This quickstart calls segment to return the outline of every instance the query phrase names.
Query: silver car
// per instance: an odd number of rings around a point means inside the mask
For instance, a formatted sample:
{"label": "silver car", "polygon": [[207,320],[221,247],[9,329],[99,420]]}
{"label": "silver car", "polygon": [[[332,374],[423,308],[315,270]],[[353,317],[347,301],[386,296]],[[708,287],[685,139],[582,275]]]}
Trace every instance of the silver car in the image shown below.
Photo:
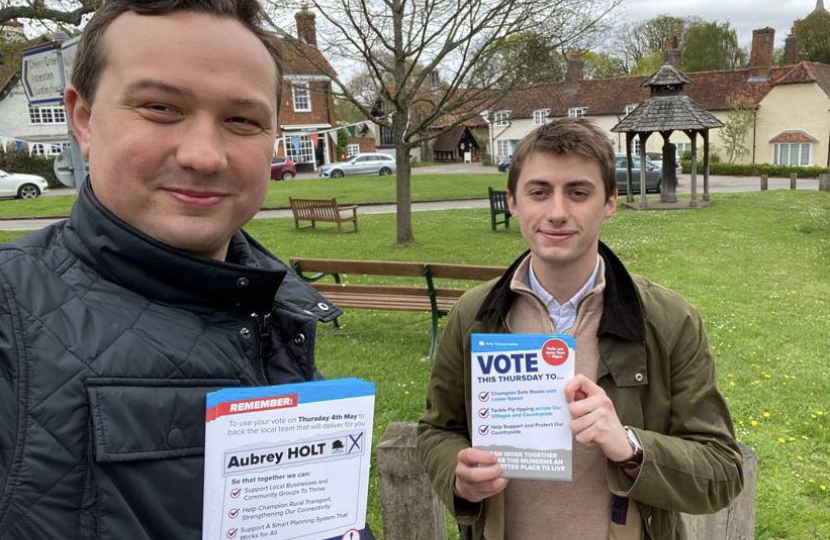
{"label": "silver car", "polygon": [[[660,169],[650,161],[646,160],[646,193],[659,193],[661,186],[661,178],[662,174]],[[615,158],[616,178],[616,182],[618,193],[623,194],[627,194],[627,162],[625,154],[617,154]],[[633,157],[632,162],[632,171],[633,193],[640,193],[640,161],[639,157]]]}
{"label": "silver car", "polygon": [[36,175],[17,173],[10,173],[0,170],[0,197],[13,197],[27,199],[35,198],[49,190],[47,181],[42,177]]}
{"label": "silver car", "polygon": [[356,155],[345,162],[323,165],[319,170],[319,176],[337,178],[345,176],[366,176],[379,175],[381,176],[393,174],[396,170],[396,162],[394,156],[378,153],[362,153]]}

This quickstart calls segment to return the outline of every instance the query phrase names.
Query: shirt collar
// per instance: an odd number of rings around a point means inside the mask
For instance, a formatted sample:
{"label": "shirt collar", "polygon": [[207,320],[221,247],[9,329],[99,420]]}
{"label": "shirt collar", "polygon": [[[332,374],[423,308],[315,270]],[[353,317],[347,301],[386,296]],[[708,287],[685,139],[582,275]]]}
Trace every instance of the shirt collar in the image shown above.
{"label": "shirt collar", "polygon": [[560,305],[556,300],[539,282],[534,273],[532,262],[528,266],[528,272],[527,277],[529,286],[536,296],[540,298],[545,305],[550,310],[555,309],[557,310],[563,306],[569,304],[575,310],[583,298],[596,287],[599,279],[601,266],[601,259],[598,253],[594,269],[589,277],[580,289],[564,304]]}

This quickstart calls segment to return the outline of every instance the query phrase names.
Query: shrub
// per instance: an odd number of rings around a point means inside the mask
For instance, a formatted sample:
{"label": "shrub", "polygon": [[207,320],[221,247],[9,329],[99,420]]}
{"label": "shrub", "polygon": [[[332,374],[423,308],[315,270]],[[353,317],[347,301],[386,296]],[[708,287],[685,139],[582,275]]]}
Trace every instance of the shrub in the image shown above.
{"label": "shrub", "polygon": [[5,151],[0,150],[0,169],[9,172],[39,175],[46,179],[49,184],[50,188],[63,187],[54,174],[53,167],[55,157],[33,156],[29,155],[28,149],[25,146],[18,152],[14,146],[6,146]]}
{"label": "shrub", "polygon": [[[710,174],[732,176],[758,176],[765,174],[771,177],[790,177],[791,173],[796,173],[799,178],[816,178],[821,174],[826,173],[830,173],[830,168],[813,166],[809,167],[799,166],[791,166],[768,164],[743,164],[710,162],[709,170]],[[681,163],[684,174],[689,174],[691,170],[691,161],[683,159]],[[702,175],[702,161],[698,161],[698,173]]]}

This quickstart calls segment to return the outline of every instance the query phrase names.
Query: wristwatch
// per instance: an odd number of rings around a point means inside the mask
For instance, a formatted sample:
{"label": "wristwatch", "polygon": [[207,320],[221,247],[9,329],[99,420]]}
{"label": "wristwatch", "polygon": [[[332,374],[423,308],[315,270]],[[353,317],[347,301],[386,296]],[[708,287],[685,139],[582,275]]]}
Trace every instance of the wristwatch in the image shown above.
{"label": "wristwatch", "polygon": [[643,461],[643,448],[635,431],[630,426],[624,426],[626,438],[634,451],[634,455],[626,461],[616,462],[616,465],[624,469],[633,469],[641,465]]}

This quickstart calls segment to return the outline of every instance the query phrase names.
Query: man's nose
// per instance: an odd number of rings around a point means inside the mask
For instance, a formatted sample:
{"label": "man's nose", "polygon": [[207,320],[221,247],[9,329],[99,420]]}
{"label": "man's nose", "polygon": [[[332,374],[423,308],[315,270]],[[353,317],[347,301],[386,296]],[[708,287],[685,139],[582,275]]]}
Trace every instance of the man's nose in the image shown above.
{"label": "man's nose", "polygon": [[188,118],[187,123],[187,128],[181,135],[182,139],[179,141],[176,156],[178,164],[183,168],[193,170],[201,174],[213,174],[223,170],[228,166],[227,157],[226,142],[223,136],[222,127],[210,119]]}
{"label": "man's nose", "polygon": [[546,216],[547,220],[553,223],[562,223],[568,220],[569,212],[567,197],[562,193],[556,192],[548,200]]}

